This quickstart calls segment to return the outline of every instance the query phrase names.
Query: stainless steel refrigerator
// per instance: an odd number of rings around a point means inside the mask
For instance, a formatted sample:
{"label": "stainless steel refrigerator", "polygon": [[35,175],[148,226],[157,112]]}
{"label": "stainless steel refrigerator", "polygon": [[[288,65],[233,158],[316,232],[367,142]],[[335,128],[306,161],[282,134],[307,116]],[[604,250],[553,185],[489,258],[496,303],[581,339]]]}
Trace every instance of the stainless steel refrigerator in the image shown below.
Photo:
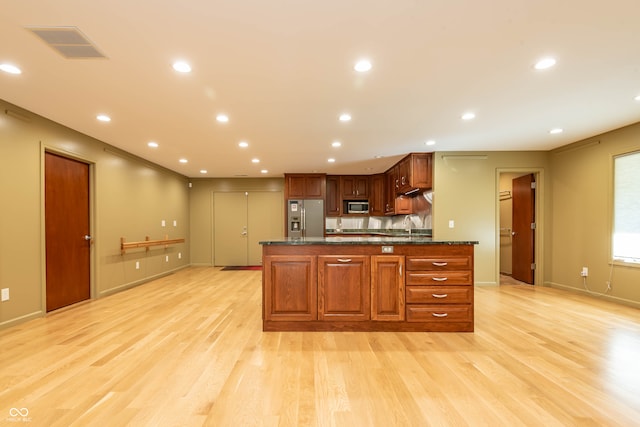
{"label": "stainless steel refrigerator", "polygon": [[324,201],[315,199],[307,199],[303,200],[288,200],[287,229],[287,233],[288,237],[298,238],[309,237],[324,237],[325,228],[324,209]]}

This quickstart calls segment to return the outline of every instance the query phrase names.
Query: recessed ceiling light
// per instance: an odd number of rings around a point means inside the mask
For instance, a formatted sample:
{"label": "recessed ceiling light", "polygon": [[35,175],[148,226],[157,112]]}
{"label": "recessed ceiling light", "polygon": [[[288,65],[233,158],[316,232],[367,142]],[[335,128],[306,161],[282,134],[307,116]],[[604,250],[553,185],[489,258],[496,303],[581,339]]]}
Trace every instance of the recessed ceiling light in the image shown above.
{"label": "recessed ceiling light", "polygon": [[229,121],[229,117],[225,114],[218,114],[216,117],[217,122],[226,123]]}
{"label": "recessed ceiling light", "polygon": [[268,170],[264,169],[263,168],[260,172],[263,174],[267,174],[268,172]]}
{"label": "recessed ceiling light", "polygon": [[101,114],[96,117],[97,119],[98,120],[104,122],[110,122],[111,120],[112,119],[108,116],[103,114]]}
{"label": "recessed ceiling light", "polygon": [[159,146],[157,142],[151,141],[150,143],[149,141],[147,145],[152,148],[157,148]]}
{"label": "recessed ceiling light", "polygon": [[327,161],[330,163],[334,163],[335,161],[335,159],[333,158],[329,158]]}
{"label": "recessed ceiling light", "polygon": [[339,116],[339,120],[343,122],[347,122],[351,120],[351,115],[347,113],[344,113]]}
{"label": "recessed ceiling light", "polygon": [[253,158],[251,161],[253,162],[251,163],[258,163],[261,161],[257,158]]}
{"label": "recessed ceiling light", "polygon": [[471,112],[466,112],[468,113],[465,113],[460,117],[464,120],[471,120],[475,118],[475,113]]}
{"label": "recessed ceiling light", "polygon": [[547,69],[554,66],[556,64],[556,60],[553,58],[549,57],[541,59],[537,62],[534,66],[535,69],[540,70]]}
{"label": "recessed ceiling light", "polygon": [[242,148],[244,148],[248,147],[249,144],[245,141],[240,141],[242,142],[239,142],[238,146]]}
{"label": "recessed ceiling light", "polygon": [[425,145],[430,146],[432,146],[436,144],[437,143],[433,140],[429,140],[425,142]]}
{"label": "recessed ceiling light", "polygon": [[184,158],[180,158],[182,159],[179,159],[179,162],[184,164],[188,163],[188,160]]}
{"label": "recessed ceiling light", "polygon": [[201,174],[205,174],[209,172],[205,169],[201,169],[200,172]]}
{"label": "recessed ceiling light", "polygon": [[21,74],[21,69],[14,65],[6,63],[2,63],[4,64],[0,64],[0,70],[12,74]]}
{"label": "recessed ceiling light", "polygon": [[640,101],[640,95],[639,95],[634,98],[636,101]]}
{"label": "recessed ceiling light", "polygon": [[335,141],[331,143],[332,147],[339,147],[341,146],[341,142],[339,141]]}
{"label": "recessed ceiling light", "polygon": [[365,72],[369,71],[372,67],[372,65],[370,61],[365,59],[361,60],[360,60],[355,64],[354,69],[358,72]]}
{"label": "recessed ceiling light", "polygon": [[373,157],[376,159],[379,159],[385,157],[381,155],[377,155]]}
{"label": "recessed ceiling light", "polygon": [[175,61],[173,65],[174,70],[183,73],[187,73],[191,72],[191,67],[187,62],[183,61]]}
{"label": "recessed ceiling light", "polygon": [[558,134],[563,132],[563,129],[561,128],[554,128],[549,131],[550,134]]}

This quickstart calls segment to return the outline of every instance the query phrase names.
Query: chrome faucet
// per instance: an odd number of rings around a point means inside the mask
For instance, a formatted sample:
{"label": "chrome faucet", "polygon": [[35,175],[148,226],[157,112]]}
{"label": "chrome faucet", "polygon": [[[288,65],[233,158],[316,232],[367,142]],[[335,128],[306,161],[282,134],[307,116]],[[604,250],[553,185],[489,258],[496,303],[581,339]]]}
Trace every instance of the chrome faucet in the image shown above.
{"label": "chrome faucet", "polygon": [[406,215],[403,221],[405,227],[405,231],[407,231],[409,235],[411,235],[412,227],[412,222],[410,216],[411,215]]}

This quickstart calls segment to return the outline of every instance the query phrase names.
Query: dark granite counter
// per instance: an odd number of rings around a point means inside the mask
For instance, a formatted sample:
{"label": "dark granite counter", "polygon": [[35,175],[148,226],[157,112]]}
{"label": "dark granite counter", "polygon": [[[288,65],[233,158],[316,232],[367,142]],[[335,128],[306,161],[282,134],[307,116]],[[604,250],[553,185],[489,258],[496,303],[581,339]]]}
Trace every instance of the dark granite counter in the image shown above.
{"label": "dark granite counter", "polygon": [[396,236],[350,236],[346,235],[321,237],[297,238],[284,238],[276,240],[260,241],[260,245],[382,245],[400,244],[405,245],[474,245],[480,243],[477,241],[442,241],[434,240],[430,237],[415,235],[410,236],[405,234]]}
{"label": "dark granite counter", "polygon": [[432,229],[417,229],[413,228],[410,234],[407,230],[401,229],[326,229],[325,234],[328,236],[338,236],[361,235],[383,236],[387,237],[404,236],[413,236],[432,237]]}

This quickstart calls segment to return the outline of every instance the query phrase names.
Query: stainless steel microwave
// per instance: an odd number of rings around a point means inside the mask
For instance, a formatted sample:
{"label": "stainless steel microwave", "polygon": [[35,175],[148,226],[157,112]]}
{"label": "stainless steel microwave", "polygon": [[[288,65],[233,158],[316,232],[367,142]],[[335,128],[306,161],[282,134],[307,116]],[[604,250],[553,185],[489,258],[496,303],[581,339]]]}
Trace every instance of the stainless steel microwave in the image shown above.
{"label": "stainless steel microwave", "polygon": [[361,214],[365,214],[369,212],[369,202],[367,201],[348,201],[347,204],[347,213]]}

